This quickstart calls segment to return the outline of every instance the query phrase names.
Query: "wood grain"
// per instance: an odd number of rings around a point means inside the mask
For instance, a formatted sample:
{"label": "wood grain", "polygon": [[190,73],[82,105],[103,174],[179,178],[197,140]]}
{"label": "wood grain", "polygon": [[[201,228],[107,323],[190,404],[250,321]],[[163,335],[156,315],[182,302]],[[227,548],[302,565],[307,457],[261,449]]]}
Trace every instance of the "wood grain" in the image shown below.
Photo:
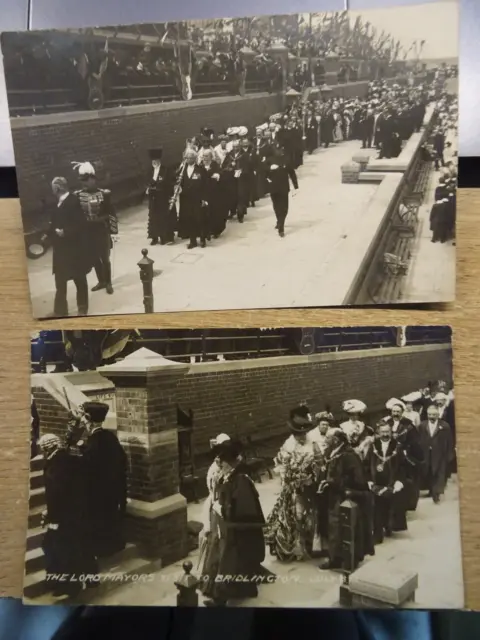
{"label": "wood grain", "polygon": [[454,357],[462,521],[462,536],[467,608],[480,609],[480,503],[478,496],[480,487],[480,324],[480,229],[478,218],[480,207],[480,190],[460,190],[458,200],[458,283],[456,304],[426,310],[392,309],[337,309],[205,312],[171,314],[114,316],[41,322],[31,320],[26,264],[18,200],[0,201],[0,319],[2,356],[0,364],[0,596],[21,597],[25,535],[27,519],[29,448],[29,335],[31,330],[42,328],[86,328],[141,327],[145,328],[283,326],[450,324],[454,331]]}

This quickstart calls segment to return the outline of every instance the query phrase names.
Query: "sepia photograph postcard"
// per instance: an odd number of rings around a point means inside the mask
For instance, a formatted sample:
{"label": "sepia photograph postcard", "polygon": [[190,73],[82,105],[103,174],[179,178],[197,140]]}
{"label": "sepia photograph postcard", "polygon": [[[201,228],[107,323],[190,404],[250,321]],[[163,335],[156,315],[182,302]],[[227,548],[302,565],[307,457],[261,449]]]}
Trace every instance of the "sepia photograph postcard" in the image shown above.
{"label": "sepia photograph postcard", "polygon": [[33,315],[37,318],[115,314],[234,309],[308,307],[447,302],[455,299],[455,235],[457,168],[458,82],[458,5],[447,1],[380,9],[264,16],[2,33],[2,52],[22,214]]}
{"label": "sepia photograph postcard", "polygon": [[447,326],[358,327],[180,330],[44,330],[31,337],[31,435],[30,490],[23,601],[32,604],[67,604],[212,607],[379,608],[460,609],[464,606],[457,466],[451,329]]}

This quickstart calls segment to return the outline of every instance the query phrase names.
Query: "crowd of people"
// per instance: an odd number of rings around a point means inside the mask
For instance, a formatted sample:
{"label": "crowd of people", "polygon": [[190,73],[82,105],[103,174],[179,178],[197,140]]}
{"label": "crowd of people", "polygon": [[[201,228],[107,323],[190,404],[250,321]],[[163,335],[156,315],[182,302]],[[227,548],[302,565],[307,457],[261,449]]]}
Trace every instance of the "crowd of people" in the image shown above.
{"label": "crowd of people", "polygon": [[46,509],[42,515],[42,524],[45,529],[42,545],[45,558],[46,578],[52,598],[60,600],[77,597],[84,589],[93,589],[99,585],[95,578],[99,571],[98,564],[101,559],[111,557],[124,549],[126,543],[124,527],[124,519],[127,502],[127,459],[123,448],[114,433],[102,427],[109,410],[107,403],[87,402],[70,419],[65,439],[51,433],[45,433],[39,439],[38,444],[44,460],[44,478]]}
{"label": "crowd of people", "polygon": [[[434,201],[430,213],[430,227],[433,243],[439,242],[443,244],[450,241],[455,245],[456,213],[456,193],[458,177],[458,170],[455,149],[452,153],[452,136],[456,137],[458,122],[458,101],[444,97],[439,101],[437,122],[426,150],[429,159],[433,162],[435,170],[440,172],[434,194]],[[449,158],[444,157],[449,152]]]}
{"label": "crowd of people", "polygon": [[[435,504],[440,504],[449,476],[455,471],[454,394],[442,380],[423,389],[386,402],[384,417],[371,426],[362,418],[368,407],[357,398],[343,402],[344,421],[336,419],[328,409],[313,416],[304,403],[290,411],[288,423],[290,434],[274,459],[281,484],[280,494],[270,514],[265,518],[256,488],[249,474],[241,444],[227,434],[220,434],[212,443],[212,454],[216,457],[207,474],[208,497],[205,503],[204,526],[201,533],[202,589],[208,606],[222,606],[230,601],[258,596],[258,585],[274,580],[275,576],[262,565],[268,547],[272,556],[285,563],[320,557],[319,570],[353,570],[368,555],[374,555],[376,545],[408,528],[407,512],[417,510],[421,490],[426,490]],[[359,511],[351,533],[354,551],[354,566],[346,567],[343,549],[345,533],[342,529],[341,510],[345,500],[351,501]]]}
{"label": "crowd of people", "polygon": [[[393,158],[399,155],[403,145],[413,132],[421,129],[428,103],[440,101],[439,126],[446,130],[454,122],[456,101],[443,91],[433,90],[426,85],[410,86],[378,81],[370,84],[366,98],[325,97],[308,101],[298,100],[250,130],[244,126],[232,126],[217,133],[210,127],[203,127],[198,135],[187,140],[182,162],[176,167],[164,164],[162,147],[149,150],[151,170],[146,191],[148,198],[148,216],[147,235],[153,245],[188,240],[188,248],[205,247],[226,232],[229,221],[236,220],[240,223],[260,199],[270,196],[275,217],[275,229],[280,237],[284,237],[291,188],[298,189],[297,171],[303,163],[305,153],[312,154],[316,149],[347,140],[358,140],[363,148],[377,148],[379,158]],[[56,288],[54,316],[68,316],[67,283],[72,280],[76,284],[78,313],[85,316],[88,312],[87,275],[94,267],[98,280],[92,290],[113,293],[110,254],[119,229],[110,191],[98,186],[94,164],[85,162],[75,164],[81,184],[80,190],[73,190],[64,177],[56,177],[51,184],[59,205],[52,214],[49,234],[53,247],[53,270]],[[453,234],[454,218],[450,217],[449,233]],[[452,177],[445,186],[452,193]],[[445,207],[443,200],[437,207]]]}

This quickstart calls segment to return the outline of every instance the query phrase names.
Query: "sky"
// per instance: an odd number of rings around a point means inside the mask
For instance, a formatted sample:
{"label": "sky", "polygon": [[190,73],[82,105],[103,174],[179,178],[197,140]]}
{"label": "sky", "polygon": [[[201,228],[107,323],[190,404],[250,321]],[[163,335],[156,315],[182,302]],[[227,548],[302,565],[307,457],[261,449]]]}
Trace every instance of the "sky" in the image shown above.
{"label": "sky", "polygon": [[[400,41],[404,47],[408,48],[413,40],[426,40],[422,55],[423,59],[458,57],[459,37],[459,14],[457,2],[436,2],[427,4],[412,5],[386,9],[375,9],[359,11],[350,11],[353,21],[360,14],[365,22],[369,22],[380,32],[384,30]],[[408,57],[414,56],[412,51]]]}

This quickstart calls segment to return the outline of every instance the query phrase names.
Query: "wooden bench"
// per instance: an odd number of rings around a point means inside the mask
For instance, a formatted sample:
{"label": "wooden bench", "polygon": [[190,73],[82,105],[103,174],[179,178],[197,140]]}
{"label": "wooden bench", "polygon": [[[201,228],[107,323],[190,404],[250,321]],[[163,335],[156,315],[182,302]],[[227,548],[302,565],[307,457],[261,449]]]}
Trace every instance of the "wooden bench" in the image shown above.
{"label": "wooden bench", "polygon": [[386,304],[396,302],[400,299],[402,292],[402,287],[408,271],[409,262],[411,258],[411,254],[412,234],[394,233],[389,252],[385,252],[379,260],[377,276],[373,291],[370,291],[370,297],[375,304]]}
{"label": "wooden bench", "polygon": [[420,161],[414,175],[412,192],[409,196],[411,200],[415,199],[420,204],[423,202],[430,178],[431,170],[431,162]]}
{"label": "wooden bench", "polygon": [[416,235],[419,220],[418,215],[420,205],[417,198],[405,197],[399,205],[395,214],[393,222],[393,229],[398,233],[412,237]]}

